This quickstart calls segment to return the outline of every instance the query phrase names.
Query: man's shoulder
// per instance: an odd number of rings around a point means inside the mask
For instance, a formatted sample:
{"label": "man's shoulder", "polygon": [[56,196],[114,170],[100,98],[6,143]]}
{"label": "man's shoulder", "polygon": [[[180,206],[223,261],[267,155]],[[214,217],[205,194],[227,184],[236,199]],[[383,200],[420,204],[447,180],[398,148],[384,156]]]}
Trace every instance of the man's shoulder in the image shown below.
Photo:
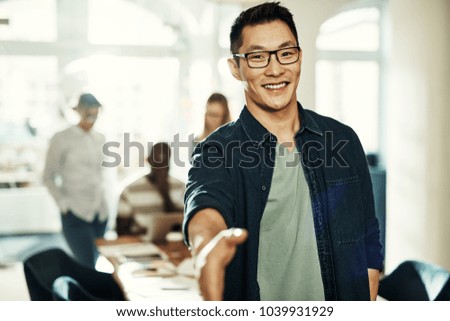
{"label": "man's shoulder", "polygon": [[[103,133],[96,131],[98,130],[92,129],[87,133],[96,143],[103,144],[106,142],[106,137]],[[79,134],[79,131],[78,132]]]}
{"label": "man's shoulder", "polygon": [[[50,142],[54,144],[57,143],[62,142],[66,143],[69,141],[78,139],[82,133],[82,131],[77,125],[73,125],[57,132],[51,137]],[[100,143],[104,143],[106,139],[104,134],[101,133],[93,130],[91,130],[90,135],[93,135],[92,136],[96,142]]]}
{"label": "man's shoulder", "polygon": [[236,120],[226,124],[222,126],[208,136],[203,142],[206,143],[212,143],[217,142],[222,143],[226,143],[233,140],[240,139],[242,136],[242,128],[240,120]]}
{"label": "man's shoulder", "polygon": [[319,126],[321,125],[326,128],[331,127],[342,128],[349,129],[350,127],[334,118],[324,115],[320,114],[317,112],[310,109],[304,109],[304,113],[313,119]]}
{"label": "man's shoulder", "polygon": [[122,191],[126,193],[133,192],[137,190],[153,188],[147,178],[147,174],[142,174],[138,175],[134,174],[135,175],[131,175],[123,180],[121,186],[122,184],[123,187]]}
{"label": "man's shoulder", "polygon": [[106,139],[104,134],[95,130],[92,129],[91,132],[92,130],[92,134],[96,139],[104,141]]}
{"label": "man's shoulder", "polygon": [[304,113],[314,121],[322,132],[325,133],[330,131],[336,134],[341,134],[346,136],[350,135],[354,135],[354,130],[348,125],[341,122],[334,118],[320,114],[312,110],[308,109],[304,109]]}
{"label": "man's shoulder", "polygon": [[74,135],[74,126],[70,126],[53,134],[50,141],[53,142],[57,142],[62,140],[66,140]]}
{"label": "man's shoulder", "polygon": [[75,126],[73,125],[70,126],[56,132],[54,135],[54,137],[57,136],[63,136],[72,134],[74,132]]}

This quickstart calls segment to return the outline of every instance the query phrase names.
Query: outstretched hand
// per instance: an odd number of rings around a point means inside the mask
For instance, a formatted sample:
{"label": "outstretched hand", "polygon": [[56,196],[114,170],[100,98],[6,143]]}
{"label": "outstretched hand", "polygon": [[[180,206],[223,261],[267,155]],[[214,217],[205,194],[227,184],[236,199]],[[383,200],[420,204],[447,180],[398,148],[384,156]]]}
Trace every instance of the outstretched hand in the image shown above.
{"label": "outstretched hand", "polygon": [[231,228],[220,232],[205,245],[199,253],[195,260],[195,265],[196,275],[198,279],[201,293],[204,300],[208,300],[216,301],[223,300],[223,296],[226,266],[230,263],[234,256],[238,245],[243,243],[247,238],[248,234],[245,229],[235,228]]}

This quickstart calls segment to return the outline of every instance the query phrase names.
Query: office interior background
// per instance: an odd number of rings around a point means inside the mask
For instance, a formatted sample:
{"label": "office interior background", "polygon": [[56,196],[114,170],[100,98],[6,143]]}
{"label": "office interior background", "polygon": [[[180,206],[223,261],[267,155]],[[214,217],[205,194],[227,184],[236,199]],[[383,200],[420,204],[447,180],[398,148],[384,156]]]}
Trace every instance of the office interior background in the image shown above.
{"label": "office interior background", "polygon": [[[42,173],[48,141],[54,133],[76,122],[77,118],[72,109],[80,92],[91,91],[104,106],[95,128],[112,141],[120,143],[121,165],[108,169],[112,210],[122,186],[147,169],[140,162],[139,148],[129,146],[136,141],[147,147],[148,142],[173,141],[176,135],[182,141],[202,130],[206,99],[214,91],[222,92],[228,98],[233,119],[237,118],[244,103],[242,86],[230,75],[226,62],[230,55],[228,35],[231,24],[242,9],[265,1],[227,0],[0,0],[0,237],[46,233],[57,233],[61,230],[58,209],[42,184]],[[335,118],[353,127],[359,136],[367,153],[372,155],[374,173],[381,173],[377,192],[378,208],[382,223],[385,248],[385,273],[389,273],[401,262],[409,259],[422,260],[450,269],[450,167],[447,162],[450,158],[449,56],[450,2],[446,0],[284,0],[283,4],[294,13],[303,52],[302,74],[297,96],[304,107]],[[188,167],[172,164],[171,173],[185,181]],[[10,260],[6,246],[0,242],[0,264]],[[180,160],[187,162],[188,148],[180,152]]]}

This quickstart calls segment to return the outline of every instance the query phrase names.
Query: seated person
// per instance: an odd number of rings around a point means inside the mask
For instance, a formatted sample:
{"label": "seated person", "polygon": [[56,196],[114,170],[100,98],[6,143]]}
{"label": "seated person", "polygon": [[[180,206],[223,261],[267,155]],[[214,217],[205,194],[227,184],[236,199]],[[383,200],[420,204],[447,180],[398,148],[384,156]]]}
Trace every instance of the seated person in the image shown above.
{"label": "seated person", "polygon": [[119,200],[118,211],[116,222],[116,229],[118,236],[125,235],[141,235],[146,233],[148,227],[139,222],[139,217],[161,213],[176,213],[183,214],[183,196],[185,188],[185,184],[169,175],[170,151],[170,146],[166,143],[158,143],[153,146],[147,159],[151,169],[150,173],[139,178],[124,188]]}

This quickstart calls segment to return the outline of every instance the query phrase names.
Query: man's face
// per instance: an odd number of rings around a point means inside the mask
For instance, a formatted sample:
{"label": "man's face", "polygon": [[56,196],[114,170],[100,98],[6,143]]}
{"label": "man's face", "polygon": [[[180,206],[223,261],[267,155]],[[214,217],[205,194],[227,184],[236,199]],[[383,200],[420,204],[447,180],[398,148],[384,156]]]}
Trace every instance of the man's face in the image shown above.
{"label": "man's face", "polygon": [[93,125],[97,119],[99,111],[99,108],[95,107],[78,107],[78,112],[80,116],[81,120],[85,122]]}
{"label": "man's face", "polygon": [[[271,55],[268,67],[255,69],[248,67],[246,60],[241,57],[239,67],[234,59],[230,59],[229,62],[233,76],[244,83],[247,106],[249,110],[257,112],[260,109],[272,112],[282,110],[290,106],[295,109],[297,105],[296,90],[299,82],[301,69],[301,50],[300,57],[298,61],[292,64],[286,65],[281,65],[278,61],[275,55]],[[296,46],[298,45],[294,36],[287,25],[283,22],[279,20],[272,22],[245,27],[242,32],[243,43],[239,50],[239,53],[246,53],[258,51],[269,51]]]}
{"label": "man's face", "polygon": [[225,113],[226,113],[225,109],[220,102],[213,102],[208,104],[207,104],[205,116],[207,129],[213,131],[219,127],[224,124],[224,120],[226,116]]}
{"label": "man's face", "polygon": [[170,155],[168,151],[163,149],[164,148],[154,148],[152,152],[149,156],[147,160],[152,168],[152,170],[168,170],[169,168],[170,159]]}

